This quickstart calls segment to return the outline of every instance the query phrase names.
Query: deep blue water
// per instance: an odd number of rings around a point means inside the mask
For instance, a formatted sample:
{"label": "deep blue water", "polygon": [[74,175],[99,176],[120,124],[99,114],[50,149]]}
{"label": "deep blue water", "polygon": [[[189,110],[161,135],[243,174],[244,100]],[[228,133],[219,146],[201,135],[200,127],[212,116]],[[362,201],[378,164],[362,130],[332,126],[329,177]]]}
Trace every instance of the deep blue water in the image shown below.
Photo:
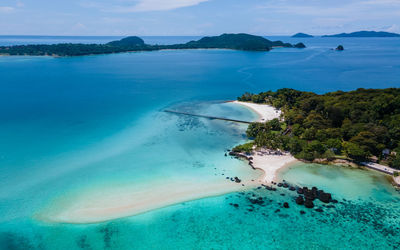
{"label": "deep blue water", "polygon": [[[332,168],[315,175],[312,168],[288,171],[286,180],[324,185],[338,197],[345,199],[342,204],[322,215],[314,211],[300,218],[298,208],[293,208],[280,214],[275,212],[283,198],[279,194],[261,193],[271,199],[270,205],[252,212],[245,209],[234,210],[228,203],[237,202],[247,207],[245,196],[236,193],[184,203],[136,216],[90,225],[73,225],[43,222],[42,218],[76,202],[117,190],[138,190],[155,193],[165,189],[166,196],[170,190],[164,185],[178,183],[183,178],[208,185],[226,182],[221,173],[249,178],[258,175],[241,162],[224,156],[224,150],[244,141],[245,127],[229,123],[177,116],[164,113],[162,109],[171,108],[251,120],[256,117],[248,110],[219,102],[234,99],[245,91],[257,92],[286,87],[322,93],[331,91],[364,88],[400,87],[400,38],[327,38],[297,39],[285,37],[271,37],[293,43],[301,41],[307,45],[306,49],[276,49],[268,53],[224,50],[195,50],[144,52],[65,58],[37,57],[0,57],[0,245],[4,248],[72,249],[124,249],[132,247],[144,249],[229,248],[335,248],[342,243],[347,248],[394,248],[398,243],[398,233],[399,197],[380,175],[362,172]],[[1,36],[0,45],[15,44],[70,42],[108,42],[119,37],[7,37]],[[194,37],[145,37],[145,42],[164,44],[189,41]],[[351,189],[373,190],[350,195],[324,180],[333,176]],[[341,43],[346,51],[340,52],[330,50]],[[352,175],[362,181],[355,186]],[[307,245],[298,246],[297,241],[307,241]]]}

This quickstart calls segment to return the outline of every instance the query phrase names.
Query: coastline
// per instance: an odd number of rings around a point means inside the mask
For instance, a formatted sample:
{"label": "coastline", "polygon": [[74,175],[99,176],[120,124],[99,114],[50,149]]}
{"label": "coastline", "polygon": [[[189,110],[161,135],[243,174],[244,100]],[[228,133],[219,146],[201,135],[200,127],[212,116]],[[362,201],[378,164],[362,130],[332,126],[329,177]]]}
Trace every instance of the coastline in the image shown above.
{"label": "coastline", "polygon": [[231,102],[245,107],[251,110],[259,116],[259,118],[256,122],[265,122],[276,118],[280,119],[281,111],[276,109],[272,106],[265,104],[260,104],[245,102],[234,100],[236,101],[231,101]]}
{"label": "coastline", "polygon": [[278,151],[271,150],[263,148],[253,150],[250,154],[248,154],[231,152],[230,155],[237,157],[246,159],[249,163],[249,164],[253,169],[257,169],[263,171],[263,175],[257,179],[258,181],[263,183],[270,184],[277,181],[278,174],[284,169],[294,164],[300,162],[289,153]]}
{"label": "coastline", "polygon": [[[252,155],[247,156],[243,154],[236,154],[240,157],[243,157],[249,161],[249,165],[255,169],[259,169],[263,171],[263,176],[259,178],[263,182],[268,184],[276,181],[278,172],[289,166],[299,161],[289,153],[284,152],[265,149],[261,148],[262,149],[254,149],[251,154]],[[265,104],[260,104],[245,102],[237,101],[232,101],[232,102],[250,109],[254,112],[259,116],[257,122],[265,122],[276,118],[279,119],[281,115],[281,111],[276,109],[272,106]]]}
{"label": "coastline", "polygon": [[[275,181],[277,171],[278,172],[287,165],[292,165],[292,163],[300,162],[302,160],[297,160],[289,153],[282,152],[278,151],[281,155],[276,159],[270,154],[267,156],[271,159],[265,159],[265,157],[255,157],[259,154],[265,154],[265,150],[261,149],[262,150],[254,150],[252,153],[252,157],[256,159],[251,162],[253,167],[259,169],[263,170],[265,174],[264,180],[268,182]],[[332,161],[329,161],[325,159],[316,159],[310,163],[329,164],[340,166],[345,165],[355,165],[371,170],[377,171],[392,177],[392,182],[395,186],[400,187],[400,176],[395,177],[393,174],[396,170],[386,166],[377,164],[370,162],[361,163],[360,165],[346,160],[336,159]],[[273,107],[269,105],[238,101],[236,100],[231,102],[241,105],[250,109],[254,112],[259,116],[258,122],[264,122],[276,118],[280,119],[281,111],[277,110]],[[268,167],[269,164],[274,164],[276,166]]]}
{"label": "coastline", "polygon": [[[136,215],[153,210],[194,200],[209,197],[216,196],[247,189],[260,184],[275,181],[277,171],[292,163],[296,159],[289,155],[271,154],[267,155],[266,152],[260,151],[255,153],[253,167],[262,171],[262,173],[254,173],[247,176],[239,176],[239,181],[232,181],[233,175],[227,180],[219,182],[192,180],[178,178],[177,180],[165,183],[160,183],[144,184],[144,186],[129,185],[122,187],[109,187],[101,190],[95,188],[59,198],[37,213],[34,218],[43,222],[48,223],[85,224],[97,223]],[[281,115],[272,106],[255,104],[243,104],[239,102],[233,102],[250,109],[258,115],[260,121],[264,121],[277,118]]]}
{"label": "coastline", "polygon": [[248,189],[248,188],[257,184],[248,180],[237,183],[232,181],[215,183],[211,182],[205,182],[201,183],[194,181],[185,181],[161,185],[156,189],[150,189],[152,192],[143,192],[148,188],[141,190],[133,186],[129,187],[109,188],[106,190],[89,191],[85,193],[81,193],[78,197],[73,197],[73,201],[62,197],[60,201],[53,202],[46,208],[35,215],[34,218],[45,223],[87,224],[99,223],[116,219],[133,216],[157,209],[173,205],[178,205],[184,202],[216,196]]}

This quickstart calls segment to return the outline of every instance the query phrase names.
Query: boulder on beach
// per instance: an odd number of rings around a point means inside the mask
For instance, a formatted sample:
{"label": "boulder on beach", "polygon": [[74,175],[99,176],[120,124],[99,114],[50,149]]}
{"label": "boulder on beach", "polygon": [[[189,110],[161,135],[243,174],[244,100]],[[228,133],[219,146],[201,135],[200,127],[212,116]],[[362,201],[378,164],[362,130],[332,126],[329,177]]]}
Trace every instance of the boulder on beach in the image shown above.
{"label": "boulder on beach", "polygon": [[234,177],[234,181],[237,183],[240,183],[241,181],[242,180],[237,177]]}

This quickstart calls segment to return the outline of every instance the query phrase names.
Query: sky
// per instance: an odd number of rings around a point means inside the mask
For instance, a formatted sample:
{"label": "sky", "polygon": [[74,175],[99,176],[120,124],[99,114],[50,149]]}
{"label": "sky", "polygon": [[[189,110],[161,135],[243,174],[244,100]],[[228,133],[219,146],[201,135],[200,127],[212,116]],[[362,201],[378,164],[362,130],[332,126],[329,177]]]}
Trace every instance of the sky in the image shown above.
{"label": "sky", "polygon": [[0,0],[0,35],[113,35],[117,36],[134,35],[142,36],[187,35],[217,35],[223,33],[248,33],[258,35],[291,35],[298,32],[302,32],[316,35],[331,34],[364,30],[376,30],[400,33],[400,0]]}

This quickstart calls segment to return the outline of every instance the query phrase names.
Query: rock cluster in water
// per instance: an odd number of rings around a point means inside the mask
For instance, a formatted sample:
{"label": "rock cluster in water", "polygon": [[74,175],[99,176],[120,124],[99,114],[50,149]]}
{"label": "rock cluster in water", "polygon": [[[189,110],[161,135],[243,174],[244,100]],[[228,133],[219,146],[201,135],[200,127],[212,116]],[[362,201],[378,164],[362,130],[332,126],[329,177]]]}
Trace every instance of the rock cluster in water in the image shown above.
{"label": "rock cluster in water", "polygon": [[[272,185],[268,185],[262,184],[258,187],[253,190],[265,189],[271,191],[278,191],[277,187],[283,190],[285,189],[297,194],[294,200],[297,205],[310,209],[314,208],[316,206],[315,202],[321,202],[325,204],[334,203],[338,203],[337,200],[332,199],[332,194],[325,191],[316,187],[309,188],[307,187],[300,187],[291,185],[285,181],[278,183],[272,182]],[[247,199],[251,207],[247,210],[250,212],[254,211],[256,205],[261,206],[265,206],[267,201],[266,197],[258,196],[253,193],[248,195]],[[280,208],[284,208],[289,209],[290,207],[289,202],[278,203]],[[230,178],[226,177],[235,183],[239,183],[242,181],[237,177]],[[323,209],[320,207],[313,209],[317,212],[323,212]],[[333,208],[336,206],[330,205],[324,205],[325,207],[329,208]],[[294,197],[290,195],[285,195],[285,193],[281,193],[281,196],[290,197]],[[230,204],[238,209],[239,204]],[[299,214],[305,214],[305,211],[301,210]],[[276,209],[275,212],[276,213],[280,212],[280,209]],[[273,202],[270,199],[269,202]]]}

